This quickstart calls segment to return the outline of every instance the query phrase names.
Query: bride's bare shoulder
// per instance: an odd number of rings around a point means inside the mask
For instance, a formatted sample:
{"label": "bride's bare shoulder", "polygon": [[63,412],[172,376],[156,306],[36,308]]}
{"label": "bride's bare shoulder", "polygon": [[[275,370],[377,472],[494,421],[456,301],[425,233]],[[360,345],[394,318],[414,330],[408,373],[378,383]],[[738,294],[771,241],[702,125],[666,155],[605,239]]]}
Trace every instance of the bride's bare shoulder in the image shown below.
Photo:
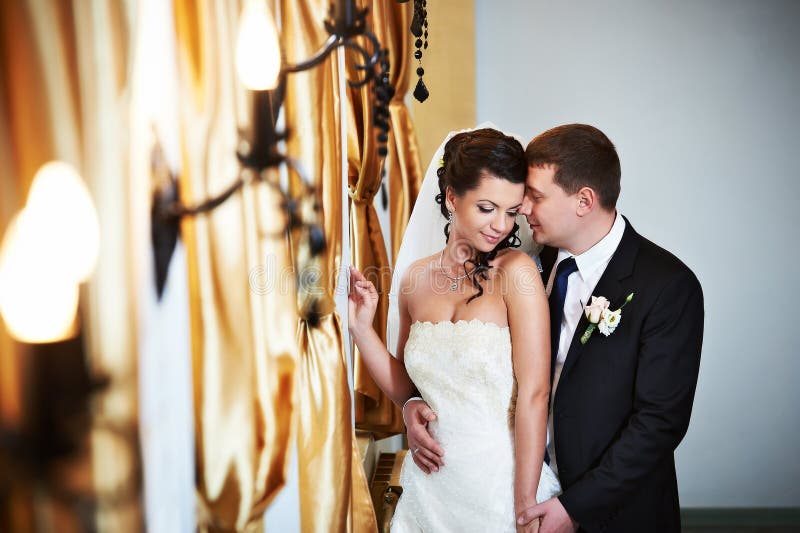
{"label": "bride's bare shoulder", "polygon": [[529,268],[533,267],[538,269],[534,260],[524,252],[511,248],[507,248],[498,252],[498,253],[494,260],[494,265],[506,269]]}
{"label": "bride's bare shoulder", "polygon": [[542,281],[538,266],[534,260],[524,252],[511,248],[500,251],[495,259],[494,264],[500,273],[510,279],[535,286],[541,285]]}
{"label": "bride's bare shoulder", "polygon": [[428,279],[439,255],[434,253],[433,255],[421,258],[411,263],[402,275],[400,286],[404,294],[414,293],[412,288],[421,286],[420,283]]}

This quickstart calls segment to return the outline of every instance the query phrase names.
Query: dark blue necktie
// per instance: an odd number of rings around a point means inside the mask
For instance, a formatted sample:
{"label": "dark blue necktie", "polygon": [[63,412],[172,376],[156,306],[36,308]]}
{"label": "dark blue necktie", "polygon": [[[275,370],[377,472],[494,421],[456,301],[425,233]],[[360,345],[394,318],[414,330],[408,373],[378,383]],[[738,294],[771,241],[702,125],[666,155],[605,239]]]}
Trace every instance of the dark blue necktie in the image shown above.
{"label": "dark blue necktie", "polygon": [[560,336],[561,325],[563,316],[563,309],[567,291],[569,275],[578,270],[574,257],[570,257],[561,261],[557,267],[555,280],[549,297],[551,336],[551,354],[554,367],[558,351]]}

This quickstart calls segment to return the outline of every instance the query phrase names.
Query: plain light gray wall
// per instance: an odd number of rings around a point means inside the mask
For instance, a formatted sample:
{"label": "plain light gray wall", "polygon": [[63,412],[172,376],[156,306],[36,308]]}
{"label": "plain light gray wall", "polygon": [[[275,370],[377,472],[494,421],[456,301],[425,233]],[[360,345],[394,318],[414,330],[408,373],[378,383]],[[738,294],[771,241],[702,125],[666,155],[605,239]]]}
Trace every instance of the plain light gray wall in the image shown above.
{"label": "plain light gray wall", "polygon": [[477,120],[491,120],[504,129],[529,137],[559,123],[586,122],[601,128],[616,144],[623,164],[621,209],[639,232],[678,255],[698,275],[705,292],[706,326],[700,376],[690,430],[676,453],[681,499],[683,506],[800,506],[800,342],[798,225],[800,142],[797,130],[800,115],[800,1],[564,2],[476,0]]}

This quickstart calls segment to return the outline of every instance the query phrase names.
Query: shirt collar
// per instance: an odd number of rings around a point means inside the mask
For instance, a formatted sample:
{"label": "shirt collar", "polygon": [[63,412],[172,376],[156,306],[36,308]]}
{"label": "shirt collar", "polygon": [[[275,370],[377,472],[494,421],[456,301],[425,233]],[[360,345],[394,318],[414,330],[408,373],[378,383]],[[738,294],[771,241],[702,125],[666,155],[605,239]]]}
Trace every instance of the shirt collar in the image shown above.
{"label": "shirt collar", "polygon": [[[581,277],[585,280],[600,267],[605,266],[613,255],[620,243],[625,229],[625,220],[617,210],[615,220],[610,231],[599,242],[583,253],[574,257]],[[555,265],[557,266],[562,260],[572,256],[567,250],[559,249]]]}

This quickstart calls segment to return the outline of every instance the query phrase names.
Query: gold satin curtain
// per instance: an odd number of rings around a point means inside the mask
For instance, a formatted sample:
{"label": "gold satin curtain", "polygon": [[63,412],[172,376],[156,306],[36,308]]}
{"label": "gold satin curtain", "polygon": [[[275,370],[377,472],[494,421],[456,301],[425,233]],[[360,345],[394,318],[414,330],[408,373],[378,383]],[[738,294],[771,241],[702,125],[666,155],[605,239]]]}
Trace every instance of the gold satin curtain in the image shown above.
{"label": "gold satin curtain", "polygon": [[[189,264],[198,484],[202,530],[259,530],[263,511],[284,482],[293,421],[298,453],[301,525],[303,531],[371,531],[376,527],[363,469],[355,445],[340,319],[334,311],[335,276],[341,263],[341,179],[337,66],[335,56],[312,71],[289,76],[285,104],[286,121],[292,133],[286,151],[304,163],[318,188],[322,222],[328,245],[321,259],[308,265],[308,249],[300,232],[293,232],[291,242],[280,237],[285,221],[275,190],[267,185],[249,186],[209,214],[185,220],[181,226]],[[193,204],[223,189],[236,176],[237,125],[247,126],[251,112],[249,94],[238,85],[233,67],[233,48],[240,5],[223,1],[174,1],[182,94],[181,133],[184,140],[184,165],[181,177],[182,201]],[[308,57],[326,37],[322,25],[328,5],[312,6],[305,2],[281,2],[281,34],[288,57]],[[319,283],[296,296],[292,275],[303,267],[320,268]],[[290,174],[292,189],[299,195],[303,193],[298,175]]]}
{"label": "gold satin curtain", "polygon": [[[128,219],[135,207],[126,192],[130,179],[125,138],[128,95],[126,88],[131,49],[129,16],[133,11],[130,1],[78,0],[55,2],[3,0],[0,4],[0,190],[0,236],[5,231],[9,218],[22,207],[35,171],[48,160],[59,159],[76,166],[92,193],[102,230],[99,260],[93,277],[81,290],[81,322],[87,355],[95,372],[109,376],[111,386],[94,400],[91,455],[85,465],[79,467],[89,486],[82,488],[96,492],[100,505],[94,518],[99,531],[141,530],[142,526],[137,483],[139,466],[137,434],[136,327],[131,280],[133,259]],[[25,372],[36,372],[35,368],[24,369],[24,346],[11,341],[0,326],[0,416],[4,422],[15,422],[26,407],[19,395]],[[14,515],[11,529],[26,530],[33,516]],[[112,506],[105,498],[110,490],[126,497]],[[110,425],[122,430],[111,435],[105,431]],[[25,507],[24,498],[15,500],[18,510]],[[64,515],[52,514],[49,519],[58,521]],[[99,444],[114,439],[112,448]],[[36,499],[38,508],[46,497]]]}
{"label": "gold satin curtain", "polygon": [[[321,269],[321,324],[310,328],[306,317],[301,317],[299,337],[301,351],[300,420],[298,438],[300,461],[301,511],[304,531],[370,531],[376,528],[360,457],[350,428],[350,406],[340,320],[334,311],[333,297],[337,290],[347,258],[341,258],[341,158],[339,81],[335,55],[315,70],[288,77],[285,118],[293,134],[288,141],[288,152],[301,160],[317,180],[328,247]],[[373,129],[371,87],[346,90],[348,134],[346,142],[352,255],[357,267],[379,274],[374,278],[387,294],[391,278],[383,237],[371,202],[380,186],[380,170]],[[398,91],[390,106],[392,129],[390,148],[394,155],[388,165],[390,178],[400,185],[393,198],[392,227],[402,232],[421,177],[412,127],[403,103],[408,81],[410,4],[401,5],[391,0],[369,2],[369,25],[390,53],[391,81]],[[309,57],[327,37],[322,22],[328,14],[328,1],[283,0],[281,4],[283,41],[287,59],[293,62]],[[383,435],[402,431],[402,421],[398,411],[375,385],[354,352],[355,426]],[[385,329],[386,301],[384,297],[375,325],[382,336]],[[319,480],[341,480],[341,492],[319,487]],[[357,57],[347,57],[347,76],[356,80],[361,76],[352,65]],[[350,519],[346,521],[348,484],[350,492]],[[299,301],[300,309],[308,308],[306,301]],[[348,469],[351,473],[351,483],[346,483]]]}
{"label": "gold satin curtain", "polygon": [[[320,67],[288,76],[285,106],[286,121],[291,134],[287,142],[287,152],[300,161],[314,179],[322,211],[322,220],[327,246],[319,263],[320,279],[316,291],[302,294],[298,304],[302,312],[298,329],[298,342],[300,349],[300,378],[298,386],[298,425],[297,432],[301,523],[303,532],[374,531],[377,527],[366,479],[356,445],[351,420],[351,405],[341,319],[335,311],[334,297],[337,290],[347,290],[338,286],[342,265],[348,264],[348,258],[341,258],[342,172],[341,157],[343,144],[340,133],[340,99],[337,55],[333,53]],[[310,57],[327,38],[323,23],[328,14],[329,3],[325,0],[306,1],[280,0],[282,42],[288,62],[296,62]],[[292,186],[296,193],[301,191],[298,176],[292,175]]]}
{"label": "gold satin curtain", "polygon": [[[313,71],[289,76],[285,112],[292,133],[286,151],[303,161],[316,179],[327,241],[316,309],[320,323],[311,323],[307,300],[296,301],[292,275],[282,275],[297,267],[304,252],[296,234],[291,243],[281,236],[280,196],[267,184],[249,186],[211,214],[181,222],[189,270],[197,457],[197,485],[203,530],[257,530],[262,514],[283,483],[296,422],[303,531],[370,531],[376,527],[363,471],[354,441],[341,323],[332,306],[341,259],[341,145],[336,55]],[[0,229],[21,204],[35,170],[48,159],[60,158],[76,165],[94,192],[104,236],[97,273],[85,291],[84,330],[95,367],[111,375],[114,403],[99,402],[100,415],[136,432],[135,311],[130,216],[149,207],[135,204],[143,195],[128,195],[130,164],[127,145],[128,79],[136,3],[101,0],[48,3],[33,1],[0,3],[2,74],[0,117],[0,165],[3,175],[0,204]],[[233,50],[240,3],[223,0],[173,0],[181,98],[179,116],[182,144],[181,199],[191,204],[221,191],[236,175],[237,127],[248,125],[250,97],[238,84],[233,67]],[[392,79],[399,91],[390,107],[393,122],[388,165],[392,198],[392,249],[396,250],[420,177],[410,122],[402,100],[407,80],[409,6],[388,1],[372,3],[371,25],[392,56]],[[366,93],[350,92],[348,170],[354,195],[353,234],[357,265],[387,265],[382,239],[375,236],[375,213],[365,200],[375,194],[379,177]],[[282,40],[289,61],[308,57],[327,37],[322,25],[328,11],[328,1],[275,0],[280,7]],[[3,331],[0,335],[0,412],[6,421],[19,409],[12,379],[19,356]],[[369,392],[373,404],[363,411],[379,431],[398,430],[397,417],[359,369],[356,389]],[[135,500],[123,507],[100,508],[98,526],[110,530],[141,530],[140,510]],[[95,483],[103,484],[105,469],[116,461],[98,448],[93,459]],[[131,468],[138,468],[137,443],[130,441]]]}
{"label": "gold satin curtain", "polygon": [[[392,257],[395,257],[422,178],[414,131],[404,100],[408,87],[413,56],[409,27],[412,15],[411,3],[399,4],[393,0],[375,0],[369,3],[372,29],[383,46],[389,51],[390,81],[396,92],[389,106],[390,120],[389,156],[386,162],[387,178],[390,190],[391,206],[390,212]],[[373,108],[372,89],[369,85],[358,89],[350,89],[349,94],[353,115],[348,133],[348,172],[350,188],[350,229],[354,264],[374,282],[380,295],[379,306],[374,323],[375,329],[384,340],[389,291],[391,286],[391,271],[384,239],[373,202],[381,187],[380,159],[377,154],[376,131],[373,126]],[[379,437],[402,432],[404,428],[400,411],[373,381],[355,348],[354,353],[355,422],[357,429],[372,432]],[[351,79],[358,79],[359,74],[352,61],[348,65],[348,74]],[[396,347],[388,347],[392,353]]]}
{"label": "gold satin curtain", "polygon": [[[245,187],[212,212],[182,219],[181,235],[186,245],[190,294],[190,316],[193,363],[197,487],[199,503],[199,528],[203,531],[261,531],[263,512],[285,482],[291,439],[295,389],[297,313],[289,244],[283,230],[286,223],[277,189],[263,182]],[[180,90],[182,94],[179,120],[184,153],[180,180],[181,200],[193,205],[221,192],[239,175],[237,155],[238,128],[250,126],[252,96],[239,84],[234,67],[234,51],[240,6],[226,0],[174,0]],[[277,169],[268,170],[266,182],[278,182]]]}

